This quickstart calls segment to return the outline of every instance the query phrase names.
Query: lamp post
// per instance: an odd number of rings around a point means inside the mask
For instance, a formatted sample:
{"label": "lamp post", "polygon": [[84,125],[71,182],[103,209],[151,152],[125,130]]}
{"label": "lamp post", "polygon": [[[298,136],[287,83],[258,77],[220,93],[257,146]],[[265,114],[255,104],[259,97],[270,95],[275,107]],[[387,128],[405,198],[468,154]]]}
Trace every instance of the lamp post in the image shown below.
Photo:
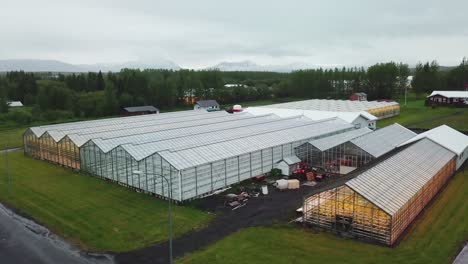
{"label": "lamp post", "polygon": [[[169,188],[168,193],[169,197],[168,202],[168,211],[169,239],[169,264],[173,264],[172,244],[172,207],[171,203],[172,197],[172,182],[162,175],[153,174],[153,176],[159,176],[166,181],[167,185]],[[136,170],[132,173],[139,176],[145,174],[141,171]]]}

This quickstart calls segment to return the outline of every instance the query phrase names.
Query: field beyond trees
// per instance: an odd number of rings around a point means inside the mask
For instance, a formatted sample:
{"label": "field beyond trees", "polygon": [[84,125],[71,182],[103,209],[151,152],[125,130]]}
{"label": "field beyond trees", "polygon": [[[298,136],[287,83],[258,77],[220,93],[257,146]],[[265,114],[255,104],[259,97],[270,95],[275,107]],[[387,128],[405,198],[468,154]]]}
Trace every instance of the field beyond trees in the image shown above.
{"label": "field beyond trees", "polygon": [[[11,176],[11,197],[8,196],[7,179],[5,171],[5,154],[0,153],[0,201],[44,225],[62,237],[83,249],[93,251],[122,252],[140,248],[166,240],[168,236],[167,213],[167,201],[136,192],[109,182],[90,176],[83,175],[24,156],[22,152],[12,152],[8,154]],[[207,224],[212,217],[207,213],[188,207],[175,206],[173,213],[174,225],[173,229],[176,236]]]}

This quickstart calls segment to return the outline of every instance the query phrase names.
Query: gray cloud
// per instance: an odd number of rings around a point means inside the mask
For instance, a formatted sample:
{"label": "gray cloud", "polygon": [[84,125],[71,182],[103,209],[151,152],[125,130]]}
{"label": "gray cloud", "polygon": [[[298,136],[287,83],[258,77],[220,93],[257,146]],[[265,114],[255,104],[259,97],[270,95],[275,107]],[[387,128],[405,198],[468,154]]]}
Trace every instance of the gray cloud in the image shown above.
{"label": "gray cloud", "polygon": [[0,59],[25,58],[56,59],[74,63],[119,62],[135,60],[154,60],[164,57],[186,67],[203,67],[225,60],[251,60],[263,64],[282,64],[294,62],[302,62],[312,64],[366,65],[385,60],[397,60],[413,64],[421,60],[437,59],[441,64],[450,65],[457,64],[463,56],[468,56],[468,30],[465,11],[468,7],[468,1],[399,1],[335,1],[243,1],[125,1],[121,0],[81,1],[31,1],[2,2],[0,30]]}

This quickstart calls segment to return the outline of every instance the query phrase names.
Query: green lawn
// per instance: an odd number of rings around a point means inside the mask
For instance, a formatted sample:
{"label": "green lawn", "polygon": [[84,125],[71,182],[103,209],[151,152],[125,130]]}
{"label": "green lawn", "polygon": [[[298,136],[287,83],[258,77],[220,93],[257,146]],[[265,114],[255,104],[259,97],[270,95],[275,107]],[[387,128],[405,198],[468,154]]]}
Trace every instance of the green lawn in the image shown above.
{"label": "green lawn", "polygon": [[23,134],[26,129],[25,127],[20,127],[18,128],[1,129],[0,132],[0,150],[8,148],[13,148],[22,147],[23,143]]}
{"label": "green lawn", "polygon": [[450,263],[468,238],[468,171],[455,176],[435,201],[411,227],[411,229],[401,242],[394,248],[373,245],[353,240],[340,238],[332,234],[320,232],[316,233],[309,230],[289,226],[250,228],[236,233],[202,251],[197,252],[179,260],[179,263],[203,264],[208,263],[264,263],[268,264],[283,263],[383,263],[419,263],[423,264],[434,263]]}
{"label": "green lawn", "polygon": [[[50,164],[23,156],[22,152],[9,153],[10,168],[12,181],[12,198],[7,198],[7,191],[4,154],[0,154],[0,200],[5,203],[32,217],[66,239],[87,250],[121,252],[139,248],[162,241],[167,240],[167,202],[144,194],[140,194],[123,187],[89,176],[81,175]],[[176,236],[207,224],[212,217],[208,214],[192,208],[177,206],[174,210],[174,231]]]}
{"label": "green lawn", "polygon": [[468,108],[439,107],[433,108],[424,106],[424,99],[411,97],[406,106],[400,101],[401,108],[399,116],[379,121],[377,123],[380,128],[390,124],[397,123],[410,128],[418,128],[429,129],[445,124],[461,131],[468,131]]}

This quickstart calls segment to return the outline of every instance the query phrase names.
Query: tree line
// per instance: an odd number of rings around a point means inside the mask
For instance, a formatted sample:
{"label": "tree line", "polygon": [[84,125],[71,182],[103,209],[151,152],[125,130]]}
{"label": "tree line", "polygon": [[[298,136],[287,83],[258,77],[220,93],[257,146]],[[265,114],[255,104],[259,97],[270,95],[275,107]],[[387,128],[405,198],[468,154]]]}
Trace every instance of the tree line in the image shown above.
{"label": "tree line", "polygon": [[[240,102],[291,97],[302,99],[314,98],[347,99],[353,92],[367,92],[369,100],[382,99],[391,99],[400,96],[409,85],[408,76],[413,75],[413,80],[411,84],[416,92],[425,93],[435,90],[462,89],[468,82],[468,61],[464,58],[460,65],[448,71],[442,71],[436,62],[419,63],[413,71],[407,64],[394,62],[378,63],[366,69],[362,67],[300,70],[289,73],[261,72],[224,72],[217,70],[198,70],[124,69],[116,73],[93,72],[74,74],[43,74],[18,71],[9,72],[0,77],[0,113],[8,111],[7,100],[20,101],[33,109],[29,112],[11,114],[10,118],[26,123],[32,120],[52,120],[68,118],[84,118],[117,115],[122,107],[142,105],[154,105],[164,111],[189,105],[196,99],[215,99],[222,104],[231,104]],[[239,86],[225,87],[227,83],[239,84]]]}

